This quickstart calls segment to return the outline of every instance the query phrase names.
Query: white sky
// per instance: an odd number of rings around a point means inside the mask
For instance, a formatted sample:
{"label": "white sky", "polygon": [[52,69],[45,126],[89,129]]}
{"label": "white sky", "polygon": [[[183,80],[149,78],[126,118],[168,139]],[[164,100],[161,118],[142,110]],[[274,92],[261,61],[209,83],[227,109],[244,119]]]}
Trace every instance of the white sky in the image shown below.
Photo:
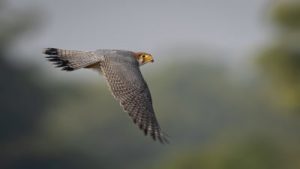
{"label": "white sky", "polygon": [[155,56],[164,57],[168,49],[174,46],[179,50],[181,45],[187,45],[192,44],[197,48],[201,49],[201,45],[211,46],[211,48],[221,49],[230,53],[223,57],[236,58],[245,57],[250,50],[258,46],[266,38],[267,34],[264,23],[265,10],[267,2],[266,0],[188,0],[184,1],[174,0],[106,0],[75,0],[7,0],[7,6],[15,10],[20,8],[36,10],[40,14],[42,19],[40,27],[36,32],[27,35],[17,41],[15,52],[23,52],[25,59],[44,62],[43,58],[35,59],[40,55],[42,48],[49,47],[55,47],[71,49],[88,50],[92,50],[102,48],[124,49],[136,51],[145,51],[151,53]]}

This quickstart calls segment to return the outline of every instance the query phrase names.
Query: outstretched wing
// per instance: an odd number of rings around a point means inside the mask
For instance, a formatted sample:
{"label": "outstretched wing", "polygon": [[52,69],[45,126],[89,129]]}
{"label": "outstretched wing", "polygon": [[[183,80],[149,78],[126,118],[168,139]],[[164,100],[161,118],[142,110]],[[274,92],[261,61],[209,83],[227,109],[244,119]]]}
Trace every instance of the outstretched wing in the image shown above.
{"label": "outstretched wing", "polygon": [[82,68],[88,67],[99,62],[102,58],[102,56],[101,55],[97,55],[93,52],[89,52],[73,50],[60,49],[56,48],[48,48],[44,49],[43,53],[47,55],[48,60],[52,62],[57,66],[55,67],[60,67],[63,69],[61,70],[71,71]]}
{"label": "outstretched wing", "polygon": [[126,112],[128,112],[133,121],[140,129],[144,131],[145,135],[150,134],[154,140],[158,139],[162,143],[169,143],[162,132],[155,116],[150,92],[146,83],[141,74],[138,63],[134,58],[131,53],[123,53],[121,54],[115,53],[114,56],[104,56],[104,61],[100,62],[100,66],[103,73],[108,83],[110,89],[115,98],[120,102],[120,104]]}

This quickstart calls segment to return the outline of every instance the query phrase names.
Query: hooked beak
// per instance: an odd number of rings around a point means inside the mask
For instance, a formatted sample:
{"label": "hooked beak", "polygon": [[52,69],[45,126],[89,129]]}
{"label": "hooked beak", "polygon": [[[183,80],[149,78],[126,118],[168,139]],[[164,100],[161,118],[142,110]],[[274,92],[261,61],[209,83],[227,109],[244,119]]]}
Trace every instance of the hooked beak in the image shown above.
{"label": "hooked beak", "polygon": [[150,54],[149,56],[144,58],[144,63],[152,62],[153,64],[154,60],[153,58]]}

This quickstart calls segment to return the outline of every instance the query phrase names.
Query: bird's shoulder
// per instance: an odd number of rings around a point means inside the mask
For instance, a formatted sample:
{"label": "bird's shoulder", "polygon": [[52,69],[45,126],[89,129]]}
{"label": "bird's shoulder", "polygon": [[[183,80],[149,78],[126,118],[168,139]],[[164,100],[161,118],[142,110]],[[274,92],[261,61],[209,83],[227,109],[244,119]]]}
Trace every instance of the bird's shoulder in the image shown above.
{"label": "bird's shoulder", "polygon": [[109,49],[108,49],[99,49],[94,52],[98,55],[110,57],[119,57],[121,56],[126,57],[130,57],[134,56],[134,52],[126,50]]}
{"label": "bird's shoulder", "polygon": [[125,50],[106,49],[105,49],[99,49],[95,51],[95,55],[103,57],[103,59],[112,63],[123,63],[134,64],[134,65],[138,64],[136,59],[135,58],[135,53],[131,51]]}

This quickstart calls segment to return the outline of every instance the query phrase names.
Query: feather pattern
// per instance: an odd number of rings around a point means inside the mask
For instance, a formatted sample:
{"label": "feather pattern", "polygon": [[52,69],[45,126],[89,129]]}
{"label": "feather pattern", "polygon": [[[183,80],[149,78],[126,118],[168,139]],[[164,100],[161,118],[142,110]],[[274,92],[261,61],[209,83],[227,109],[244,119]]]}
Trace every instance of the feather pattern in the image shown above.
{"label": "feather pattern", "polygon": [[119,101],[124,110],[129,114],[133,121],[146,135],[150,134],[154,140],[158,139],[162,143],[169,143],[165,136],[161,130],[156,118],[154,112],[151,95],[148,86],[143,77],[140,71],[138,62],[136,60],[133,53],[129,52],[118,52],[113,55],[109,56],[104,56],[104,61],[100,63],[101,70],[106,78],[110,89],[115,98]]}
{"label": "feather pattern", "polygon": [[113,95],[123,108],[129,115],[137,126],[144,131],[145,135],[150,135],[154,140],[158,140],[162,143],[169,143],[165,135],[161,130],[154,113],[151,95],[148,86],[141,73],[139,67],[139,63],[134,52],[121,50],[97,50],[92,52],[88,52],[72,50],[68,50],[53,48],[46,48],[43,53],[47,55],[48,60],[52,62],[63,70],[70,71],[82,68],[91,68],[100,70],[103,74]]}

